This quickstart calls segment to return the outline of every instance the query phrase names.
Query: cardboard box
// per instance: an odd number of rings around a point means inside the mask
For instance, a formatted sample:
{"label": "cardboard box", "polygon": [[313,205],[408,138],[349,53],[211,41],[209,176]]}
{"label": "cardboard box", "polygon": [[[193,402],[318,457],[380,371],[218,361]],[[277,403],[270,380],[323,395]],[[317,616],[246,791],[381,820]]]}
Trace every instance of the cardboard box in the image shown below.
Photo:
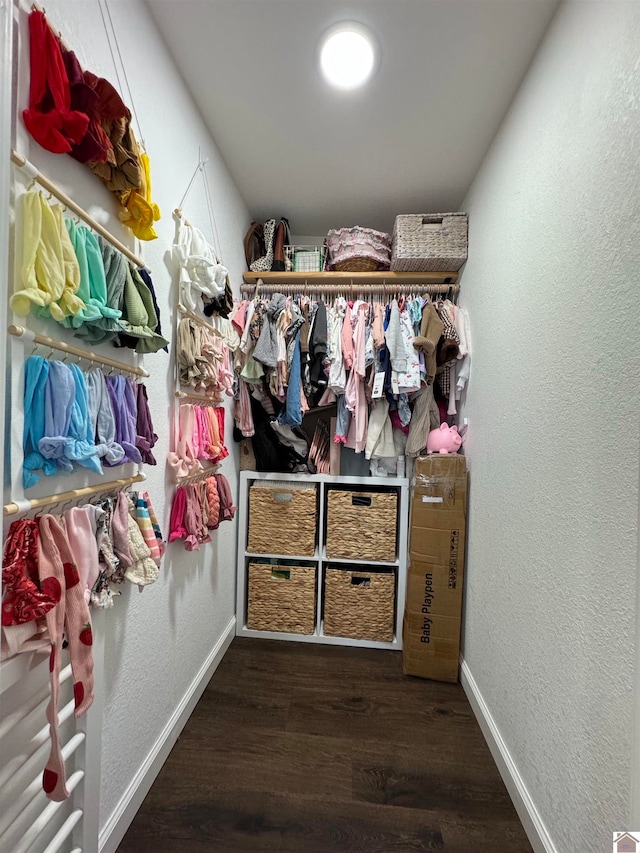
{"label": "cardboard box", "polygon": [[464,570],[464,556],[466,529],[467,483],[466,458],[458,455],[435,455],[416,460],[410,527],[409,560],[403,634],[403,671],[407,674],[447,681],[457,682],[460,639]]}

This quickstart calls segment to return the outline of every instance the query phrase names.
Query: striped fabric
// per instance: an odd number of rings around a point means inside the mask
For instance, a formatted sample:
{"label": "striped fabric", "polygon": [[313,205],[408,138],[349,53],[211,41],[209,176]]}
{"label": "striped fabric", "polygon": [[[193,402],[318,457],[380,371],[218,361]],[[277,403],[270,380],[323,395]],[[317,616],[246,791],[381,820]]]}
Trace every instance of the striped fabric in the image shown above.
{"label": "striped fabric", "polygon": [[158,546],[158,541],[151,521],[149,509],[142,493],[137,493],[135,501],[136,515],[136,521],[141,532],[144,540],[156,565],[160,566],[161,556],[160,549]]}

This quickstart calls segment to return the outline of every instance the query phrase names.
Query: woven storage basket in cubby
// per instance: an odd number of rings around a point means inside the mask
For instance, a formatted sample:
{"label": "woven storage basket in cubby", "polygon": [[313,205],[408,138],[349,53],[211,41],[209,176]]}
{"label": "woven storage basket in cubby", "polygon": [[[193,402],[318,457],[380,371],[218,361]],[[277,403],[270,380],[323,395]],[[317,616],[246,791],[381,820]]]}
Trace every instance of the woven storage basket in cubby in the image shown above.
{"label": "woven storage basket in cubby", "polygon": [[393,572],[383,573],[327,568],[325,578],[324,601],[324,634],[329,635],[359,639],[389,642],[393,640],[394,631],[395,576]]}
{"label": "woven storage basket in cubby", "polygon": [[326,554],[329,559],[353,559],[365,561],[393,562],[396,558],[397,503],[397,492],[363,492],[335,489],[330,489],[328,493],[327,506],[327,523]]}
{"label": "woven storage basket in cubby", "polygon": [[396,217],[393,232],[390,270],[400,272],[435,271],[458,271],[467,259],[468,227],[468,218],[466,213],[446,213],[444,214],[422,214],[400,215]]}
{"label": "woven storage basket in cubby", "polygon": [[300,556],[314,556],[316,549],[317,504],[317,491],[315,485],[290,482],[255,482],[249,489],[249,512],[248,551],[257,554],[276,554]]}
{"label": "woven storage basket in cubby", "polygon": [[250,563],[248,574],[247,628],[255,630],[280,632],[309,635],[314,633],[316,616],[316,568],[290,565],[275,565]]}

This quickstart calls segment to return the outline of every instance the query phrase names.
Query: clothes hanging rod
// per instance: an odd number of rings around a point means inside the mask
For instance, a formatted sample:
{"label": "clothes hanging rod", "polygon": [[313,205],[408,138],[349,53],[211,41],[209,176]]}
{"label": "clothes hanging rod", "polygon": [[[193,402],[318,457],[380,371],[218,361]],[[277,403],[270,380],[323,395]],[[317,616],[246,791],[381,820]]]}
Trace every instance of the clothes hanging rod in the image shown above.
{"label": "clothes hanging rod", "polygon": [[216,464],[207,468],[185,475],[176,477],[174,481],[176,485],[182,485],[191,482],[195,482],[201,479],[206,479],[216,473],[220,466]]}
{"label": "clothes hanging rod", "polygon": [[186,392],[176,391],[174,396],[184,401],[192,401],[205,405],[216,406],[220,405],[222,401],[206,395],[191,394]]}
{"label": "clothes hanging rod", "polygon": [[182,303],[178,303],[177,308],[180,312],[198,324],[204,327],[218,337],[222,336],[218,330],[212,325],[187,308]]}
{"label": "clothes hanging rod", "polygon": [[27,173],[29,177],[57,198],[66,207],[86,222],[89,226],[134,263],[137,267],[146,269],[150,272],[144,260],[138,257],[119,240],[108,231],[104,226],[91,216],[61,189],[48,178],[41,173],[24,157],[12,149],[11,154],[12,162]]}
{"label": "clothes hanging rod", "polygon": [[405,284],[400,282],[384,284],[325,284],[309,282],[297,284],[243,284],[241,288],[242,294],[249,295],[257,293],[271,294],[278,292],[288,295],[303,294],[307,292],[328,294],[338,296],[378,295],[380,296],[391,295],[398,292],[413,294],[458,294],[461,286],[457,284]]}
{"label": "clothes hanging rod", "polygon": [[90,362],[112,367],[122,373],[145,377],[149,377],[150,373],[142,368],[124,363],[108,357],[99,355],[92,351],[88,351],[62,341],[40,334],[21,326],[11,325],[8,329],[9,334],[26,342],[30,342],[77,356]]}
{"label": "clothes hanging rod", "polygon": [[85,487],[57,494],[25,501],[22,505],[14,501],[3,506],[3,516],[10,516],[22,511],[27,511],[40,508],[52,504],[58,504],[100,493],[118,490],[146,479],[146,475],[142,472],[130,477],[124,478],[93,486]]}
{"label": "clothes hanging rod", "polygon": [[246,284],[255,284],[260,278],[264,284],[276,283],[283,284],[327,284],[332,285],[337,283],[354,284],[364,283],[369,284],[387,285],[403,283],[408,284],[427,284],[450,285],[456,284],[459,279],[459,271],[433,271],[399,272],[388,270],[366,272],[358,271],[351,272],[326,270],[318,272],[299,272],[277,271],[255,272],[247,271],[243,272],[243,279]]}

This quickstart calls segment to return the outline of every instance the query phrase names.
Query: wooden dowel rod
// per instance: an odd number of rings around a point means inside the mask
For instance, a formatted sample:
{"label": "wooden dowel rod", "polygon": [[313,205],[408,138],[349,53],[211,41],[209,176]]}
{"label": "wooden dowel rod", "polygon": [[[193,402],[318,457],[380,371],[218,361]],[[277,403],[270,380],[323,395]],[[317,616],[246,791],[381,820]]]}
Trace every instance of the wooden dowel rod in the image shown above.
{"label": "wooden dowel rod", "polygon": [[[135,483],[143,481],[147,478],[142,472],[131,477],[116,480],[94,486],[86,487],[40,498],[32,499],[29,502],[31,510],[43,507],[52,504],[56,504],[78,499],[92,495],[124,488]],[[17,503],[9,503],[3,506],[3,512],[4,516],[14,515],[22,509]]]}
{"label": "wooden dowel rod", "polygon": [[221,404],[221,402],[210,396],[186,393],[181,391],[176,391],[175,396],[181,400],[198,402],[203,405],[210,405],[215,406]]}
{"label": "wooden dowel rod", "polygon": [[100,223],[92,217],[61,189],[49,179],[37,170],[21,155],[12,149],[11,159],[14,164],[21,168],[27,167],[29,175],[39,184],[59,200],[66,207],[86,222],[89,226],[134,263],[137,267],[149,269],[144,261],[136,255],[114,236]]}
{"label": "wooden dowel rod", "polygon": [[69,354],[75,355],[90,362],[112,367],[122,373],[145,377],[149,377],[149,373],[142,368],[124,363],[66,343],[31,331],[21,326],[12,325],[7,329],[10,335]]}
{"label": "wooden dowel rod", "polygon": [[182,485],[189,482],[194,482],[200,479],[206,479],[216,473],[220,466],[216,464],[202,470],[186,475],[175,478],[174,482],[179,485]]}
{"label": "wooden dowel rod", "polygon": [[198,324],[204,327],[218,337],[222,336],[216,328],[180,303],[178,303],[177,307],[180,312]]}

